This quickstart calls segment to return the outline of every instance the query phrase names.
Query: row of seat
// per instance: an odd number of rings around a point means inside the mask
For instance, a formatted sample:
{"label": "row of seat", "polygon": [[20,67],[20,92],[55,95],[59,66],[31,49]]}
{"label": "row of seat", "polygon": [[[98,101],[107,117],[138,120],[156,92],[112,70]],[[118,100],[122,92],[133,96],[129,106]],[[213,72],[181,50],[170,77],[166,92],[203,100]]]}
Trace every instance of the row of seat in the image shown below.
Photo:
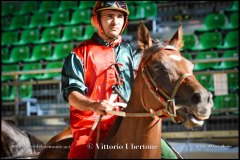
{"label": "row of seat", "polygon": [[203,27],[195,30],[196,33],[200,33],[209,31],[213,31],[218,29],[219,30],[226,30],[237,29],[239,27],[238,16],[239,18],[239,13],[237,12],[232,12],[229,17],[227,16],[223,13],[211,13],[206,15],[203,22]]}
{"label": "row of seat", "polygon": [[[24,45],[30,43],[37,44],[53,42],[64,42],[74,40],[78,41],[82,41],[90,38],[92,34],[95,30],[90,24],[86,26],[70,26],[62,28],[56,27],[50,28],[46,28],[41,32],[37,29],[31,29],[25,30],[20,33],[17,31],[10,31],[2,33],[2,39],[1,46],[10,45]],[[193,34],[184,34],[183,36],[184,44],[183,51],[188,50],[197,51],[213,49],[231,49],[237,47],[239,42],[239,30],[228,31],[224,37],[221,32],[207,32],[202,34],[198,37],[197,35]]]}
{"label": "row of seat", "polygon": [[[53,45],[49,44],[44,44],[34,45],[32,49],[29,45],[20,46],[16,46],[11,49],[4,47],[1,50],[1,54],[2,62],[3,64],[7,64],[23,62],[34,62],[43,60],[48,61],[52,61],[61,60],[65,58],[70,52],[74,47],[73,43],[69,42],[65,43],[57,43]],[[221,58],[225,59],[230,58],[238,58],[239,52],[238,54],[238,50],[225,50],[220,57],[219,54],[217,51],[211,51],[197,52],[197,53],[195,57],[190,53],[183,53],[184,57],[190,60],[206,60]],[[217,61],[211,62],[199,62],[195,63],[194,70],[194,71],[210,69],[229,69],[234,68],[239,66],[239,61],[235,61],[231,60],[231,61],[226,60],[228,61],[215,62]]]}
{"label": "row of seat", "polygon": [[18,15],[31,13],[42,12],[52,12],[69,10],[82,9],[86,9],[93,8],[95,1],[25,1],[21,2],[15,1],[4,1],[6,2],[2,2],[2,18],[3,16],[12,15]]}
{"label": "row of seat", "polygon": [[[21,71],[28,71],[41,70],[46,69],[44,70],[53,69],[58,69],[62,68],[63,64],[63,61],[59,61],[55,62],[48,62],[47,64],[43,65],[40,63],[34,63],[24,64],[21,68],[20,65],[16,64],[7,65],[2,67],[2,72],[4,73],[8,72]],[[19,80],[21,81],[25,81],[33,79],[38,80],[52,79],[58,77],[59,79],[60,75],[60,72],[55,73],[57,72],[52,73],[51,72],[47,73],[42,73],[24,74],[20,75]],[[196,74],[196,77],[199,82],[208,90],[211,92],[214,92],[214,79],[212,74]],[[239,73],[237,72],[233,72],[235,73],[227,73],[227,82],[228,90],[231,91],[237,91],[239,88],[238,81],[239,83]],[[3,75],[2,78],[2,82],[9,81],[10,79],[10,81],[14,80],[14,76],[9,76]]]}
{"label": "row of seat", "polygon": [[60,44],[56,44],[53,46],[50,44],[45,44],[35,45],[32,49],[28,46],[18,46],[13,48],[10,52],[10,55],[9,52],[8,54],[9,50],[8,48],[2,48],[1,53],[2,51],[2,63],[5,64],[9,64],[23,62],[35,62],[43,60],[48,61],[52,61],[63,60],[70,52],[74,47],[73,43],[58,43]]}
{"label": "row of seat", "polygon": [[[74,47],[73,43],[60,43],[53,46],[51,44],[47,44],[35,45],[32,49],[28,46],[22,46],[14,47],[10,52],[9,54],[9,48],[3,48],[1,49],[1,53],[2,63],[4,64],[8,64],[24,62],[30,63],[33,62],[42,61],[40,60],[47,61],[52,61],[63,60],[70,52]],[[224,59],[233,58],[237,59],[239,54],[237,50],[228,50],[224,52],[223,53],[221,57],[217,51],[214,51],[198,52],[194,59],[191,53],[183,53],[184,57],[190,60],[208,60],[222,58]],[[195,62],[195,64],[193,70],[196,71],[211,69],[217,70],[221,69],[222,70],[235,68],[239,66],[239,61],[237,60],[229,60],[223,61],[225,60],[217,62],[218,61],[208,62]]]}
{"label": "row of seat", "polygon": [[[215,88],[214,85],[214,76],[211,74],[196,74],[196,79],[209,91],[213,93]],[[239,87],[238,83],[239,81],[239,73],[237,72],[233,73],[227,73],[227,82],[228,90],[232,92],[237,91],[238,91]]]}
{"label": "row of seat", "polygon": [[85,26],[71,26],[63,28],[57,27],[49,28],[45,28],[45,29],[41,31],[38,29],[27,29],[23,31],[20,33],[17,31],[2,32],[2,40],[1,45],[3,46],[14,45],[19,46],[17,45],[36,44],[40,44],[54,42],[64,42],[76,40],[77,41],[82,41],[91,38],[92,34],[95,30],[93,26],[89,25]]}
{"label": "row of seat", "polygon": [[[197,52],[196,56],[193,59],[193,55],[190,53],[183,53],[183,56],[191,61],[192,60],[212,60],[220,58],[226,59],[230,58],[234,58],[232,60],[227,60],[228,61],[221,60],[223,61],[204,62],[195,62],[195,64],[193,70],[196,71],[211,69],[218,70],[223,70],[227,69],[236,68],[239,66],[238,55],[239,57],[239,51],[237,50],[227,50],[223,52],[222,56],[219,56],[219,53],[216,51],[211,51]],[[235,57],[235,60],[233,60],[234,59]]]}
{"label": "row of seat", "polygon": [[[21,70],[20,67],[20,66],[16,64],[12,65],[3,66],[2,69],[3,74],[5,72],[23,71],[32,71],[41,70],[58,69],[62,68],[63,64],[63,61],[57,61],[55,62],[51,62],[47,63],[45,67],[40,63],[32,63],[24,64]],[[40,73],[27,74],[21,74],[19,78],[20,81],[27,81],[32,79],[39,80],[44,80],[49,79],[60,78],[61,75],[60,72],[48,72],[44,73]],[[1,80],[2,82],[12,80],[14,80],[14,76],[10,75],[2,75],[2,79]]]}
{"label": "row of seat", "polygon": [[189,50],[190,51],[201,51],[215,49],[233,49],[239,46],[239,31],[237,30],[230,30],[232,31],[228,31],[224,36],[221,32],[216,32],[214,31],[210,32],[206,32],[198,36],[195,34],[187,34],[183,35],[183,39],[184,43],[183,51]]}
{"label": "row of seat", "polygon": [[[95,3],[95,1],[80,1],[80,3],[77,1],[60,1],[60,3],[57,1],[43,1],[42,3],[36,2],[38,1],[32,2],[27,1],[22,4],[10,2],[6,3],[3,3],[2,12],[2,17],[5,16],[13,14],[18,15],[28,14],[30,13],[32,14],[37,12],[42,13],[68,11],[76,10],[80,10],[93,9],[93,7]],[[155,16],[157,15],[158,5],[156,1],[148,2],[150,1],[141,1],[141,3],[136,2],[132,1],[127,1],[128,7],[129,5],[129,10],[131,14],[129,18],[131,20],[139,19],[144,18],[151,16]]]}
{"label": "row of seat", "polygon": [[[214,108],[215,110],[222,109],[238,108],[239,104],[239,95],[237,94],[230,94],[226,95],[222,95],[216,96],[213,98],[214,104]],[[3,85],[1,88],[2,97],[2,101],[14,101],[15,97],[16,88],[15,86]],[[18,92],[19,98],[31,98],[33,94],[33,88],[32,84],[22,84],[18,86]]]}
{"label": "row of seat", "polygon": [[[80,9],[93,8],[95,1],[29,1],[17,2],[13,1],[15,2],[3,2],[2,5],[2,16],[10,15],[15,14],[23,14],[39,12],[51,12],[60,11],[71,10]],[[168,1],[150,1],[152,2],[146,1],[142,1],[139,3],[136,1],[126,1],[129,6],[134,5],[148,5],[149,3],[156,4],[160,2],[162,3]],[[224,10],[228,11],[238,11],[238,1],[233,1],[232,7]]]}
{"label": "row of seat", "polygon": [[239,106],[239,95],[237,94],[230,94],[226,95],[223,95],[215,96],[213,100],[214,102],[214,108],[215,110],[222,109],[228,109],[233,108],[237,109]]}
{"label": "row of seat", "polygon": [[38,12],[32,15],[17,15],[10,17],[2,17],[1,22],[2,20],[2,29],[5,31],[16,30],[23,29],[27,29],[43,27],[54,27],[62,25],[65,26],[83,24],[90,24],[91,16],[91,10],[89,9],[85,9],[81,10],[75,10],[71,15],[71,11],[60,11],[52,13],[52,14],[44,12]]}
{"label": "row of seat", "polygon": [[[15,86],[3,85],[1,88],[1,92],[2,96],[1,96],[2,101],[14,101],[16,96],[15,91],[16,93],[16,88]],[[22,84],[18,86],[18,97],[21,98],[31,98],[33,94],[33,86],[30,84]]]}
{"label": "row of seat", "polygon": [[[62,25],[69,25],[86,24],[90,24],[91,16],[91,9],[81,9],[83,10],[78,9],[73,12],[67,10],[61,11],[57,11],[53,13],[43,12],[37,12],[32,15],[33,16],[23,15],[16,15],[11,18],[12,17],[2,17],[3,30],[7,31],[11,30],[22,29],[34,28],[43,27],[52,27]],[[157,4],[153,3],[141,3],[136,6],[134,5],[129,5],[129,12],[131,13],[129,17],[129,20],[139,20],[149,18],[157,18],[158,8]]]}

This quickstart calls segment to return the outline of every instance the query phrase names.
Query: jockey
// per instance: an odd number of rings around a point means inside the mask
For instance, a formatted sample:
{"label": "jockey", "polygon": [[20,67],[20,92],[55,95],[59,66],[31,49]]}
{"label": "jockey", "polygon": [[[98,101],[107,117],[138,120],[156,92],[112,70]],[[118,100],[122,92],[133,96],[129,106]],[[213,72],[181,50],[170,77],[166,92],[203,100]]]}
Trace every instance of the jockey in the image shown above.
{"label": "jockey", "polygon": [[[127,5],[124,1],[97,1],[94,7],[91,20],[91,23],[97,30],[90,39],[83,42],[73,49],[65,60],[62,70],[62,90],[63,98],[70,104],[70,126],[72,130],[73,140],[68,157],[69,159],[90,158],[94,158],[94,149],[97,137],[97,128],[91,133],[91,129],[94,123],[99,117],[99,115],[104,115],[101,120],[100,134],[100,142],[106,137],[109,130],[114,123],[116,116],[110,115],[105,112],[106,107],[112,107],[108,100],[113,92],[111,88],[115,85],[127,101],[130,97],[131,87],[135,77],[135,73],[139,60],[134,57],[134,53],[131,45],[122,40],[122,34],[127,25],[129,12]],[[114,101],[121,101],[123,100],[119,97]],[[88,145],[92,143],[92,147]]]}

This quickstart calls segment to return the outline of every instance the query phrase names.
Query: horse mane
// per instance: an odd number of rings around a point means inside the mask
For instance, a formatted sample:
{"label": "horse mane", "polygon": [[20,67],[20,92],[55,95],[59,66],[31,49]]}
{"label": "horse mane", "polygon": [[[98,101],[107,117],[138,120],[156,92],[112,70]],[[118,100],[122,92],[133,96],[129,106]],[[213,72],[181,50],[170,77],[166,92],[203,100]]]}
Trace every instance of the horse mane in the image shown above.
{"label": "horse mane", "polygon": [[140,63],[149,57],[157,52],[162,48],[164,48],[167,44],[160,40],[156,39],[155,40],[151,40],[153,41],[153,45],[152,46],[148,48],[143,50],[139,49],[138,48],[138,53],[143,53],[142,56],[141,61]]}

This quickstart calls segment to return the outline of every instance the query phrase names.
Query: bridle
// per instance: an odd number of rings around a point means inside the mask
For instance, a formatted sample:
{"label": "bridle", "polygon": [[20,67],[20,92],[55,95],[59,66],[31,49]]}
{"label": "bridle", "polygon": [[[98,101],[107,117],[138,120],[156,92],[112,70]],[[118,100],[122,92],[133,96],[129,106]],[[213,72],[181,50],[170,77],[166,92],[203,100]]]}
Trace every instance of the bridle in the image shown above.
{"label": "bridle", "polygon": [[[175,104],[175,97],[181,85],[185,78],[189,77],[190,76],[194,76],[190,73],[185,73],[178,79],[176,84],[173,90],[171,95],[167,93],[162,88],[162,87],[157,84],[152,75],[146,62],[148,61],[146,59],[145,61],[142,65],[142,76],[144,81],[147,85],[151,92],[154,96],[164,107],[163,109],[161,108],[156,111],[155,112],[156,115],[160,117],[165,116],[169,117],[170,116],[173,122],[179,122],[176,119],[177,114],[176,111],[179,107],[178,108]],[[175,47],[167,45],[161,49],[174,50],[178,52],[179,52]],[[141,95],[141,100],[144,108],[147,110],[147,108],[144,101],[142,96]]]}
{"label": "bridle", "polygon": [[[176,113],[176,109],[178,108],[175,104],[175,97],[183,80],[189,76],[192,76],[192,74],[188,73],[183,74],[178,80],[176,85],[170,97],[159,85],[158,87],[158,85],[152,77],[147,65],[145,64],[144,68],[142,70],[143,79],[156,99],[165,107],[164,109],[160,109],[157,111],[154,112],[159,116],[166,115],[166,116],[170,116],[174,122],[177,122],[175,118],[177,116]],[[147,110],[144,102],[142,98],[144,98],[141,96],[143,107]]]}
{"label": "bridle", "polygon": [[[177,123],[176,116],[176,109],[178,108],[175,104],[175,97],[179,89],[179,88],[186,77],[193,76],[193,74],[191,73],[186,73],[181,76],[178,80],[176,85],[173,90],[173,91],[170,97],[161,87],[157,85],[156,81],[153,78],[149,70],[146,61],[147,63],[148,57],[141,66],[142,72],[142,76],[144,81],[147,85],[154,96],[164,107],[164,109],[161,108],[156,111],[152,109],[147,109],[147,108],[143,99],[143,95],[141,93],[140,96],[144,109],[149,112],[147,113],[128,113],[120,111],[113,111],[107,110],[108,113],[111,114],[124,117],[149,117],[158,118],[166,116],[166,117],[170,116],[173,121]],[[174,50],[178,52],[179,52],[175,47],[167,45],[168,46],[163,47],[162,49]]]}

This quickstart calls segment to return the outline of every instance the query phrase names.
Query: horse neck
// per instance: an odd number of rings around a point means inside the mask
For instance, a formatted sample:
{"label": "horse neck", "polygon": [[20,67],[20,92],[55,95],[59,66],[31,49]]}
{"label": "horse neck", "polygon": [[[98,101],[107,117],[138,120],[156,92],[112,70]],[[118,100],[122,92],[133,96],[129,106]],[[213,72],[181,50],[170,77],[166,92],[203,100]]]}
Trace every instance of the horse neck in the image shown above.
{"label": "horse neck", "polygon": [[[142,117],[138,118],[134,117],[125,117],[127,118],[123,118],[118,131],[114,138],[116,143],[122,142],[124,146],[127,143],[131,143],[134,145],[139,145],[152,146],[154,145],[159,147],[159,150],[148,150],[148,153],[143,153],[145,151],[141,150],[138,152],[139,156],[143,154],[145,158],[154,156],[160,158],[161,152],[160,142],[161,140],[161,129],[162,121],[161,119],[157,120],[155,120],[151,117]],[[131,96],[127,106],[126,113],[146,113],[145,107],[141,99],[141,92],[142,92],[144,88],[142,87],[146,84],[143,84],[142,78],[141,74],[136,77],[131,94]],[[131,150],[128,151],[131,152]],[[146,90],[146,85],[145,88]]]}

